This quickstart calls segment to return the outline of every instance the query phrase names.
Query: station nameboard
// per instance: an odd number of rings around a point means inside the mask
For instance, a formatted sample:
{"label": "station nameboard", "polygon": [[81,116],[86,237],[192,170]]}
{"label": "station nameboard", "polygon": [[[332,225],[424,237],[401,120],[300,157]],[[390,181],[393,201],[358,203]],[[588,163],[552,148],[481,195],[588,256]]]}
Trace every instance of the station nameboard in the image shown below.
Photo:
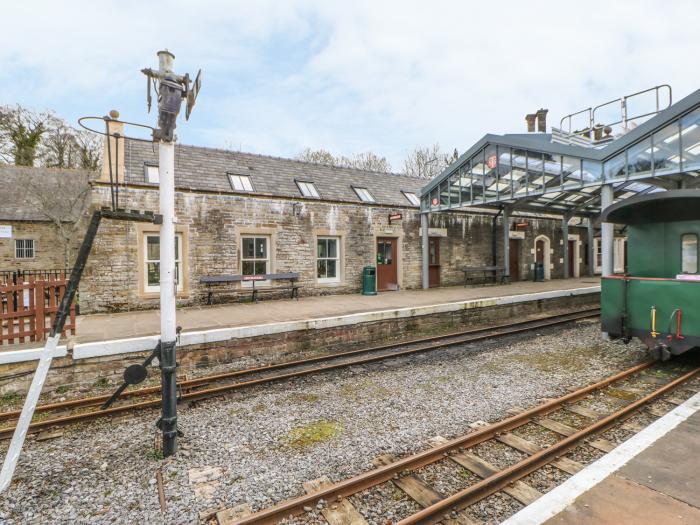
{"label": "station nameboard", "polygon": [[12,238],[12,226],[10,225],[0,225],[0,238]]}
{"label": "station nameboard", "polygon": [[390,213],[388,217],[389,224],[390,224],[394,221],[397,221],[402,220],[402,213],[397,213]]}

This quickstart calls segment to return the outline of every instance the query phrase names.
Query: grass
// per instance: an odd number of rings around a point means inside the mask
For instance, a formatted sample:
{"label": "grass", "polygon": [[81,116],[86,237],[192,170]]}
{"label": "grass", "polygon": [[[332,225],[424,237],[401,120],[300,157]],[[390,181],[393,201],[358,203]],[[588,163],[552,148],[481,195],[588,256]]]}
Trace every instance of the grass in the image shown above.
{"label": "grass", "polygon": [[153,449],[155,450],[149,450],[146,454],[147,458],[155,461],[159,461],[164,459],[163,451],[161,450],[157,450]]}
{"label": "grass", "polygon": [[13,405],[21,401],[22,397],[21,393],[15,392],[10,392],[3,394],[0,398],[0,405]]}
{"label": "grass", "polygon": [[93,386],[97,388],[104,388],[108,386],[109,385],[109,381],[108,379],[104,377],[100,377],[94,382]]}
{"label": "grass", "polygon": [[69,387],[66,385],[58,385],[60,386],[56,387],[55,392],[57,394],[63,394],[69,391]]}
{"label": "grass", "polygon": [[336,421],[322,420],[313,423],[292,429],[286,436],[288,442],[293,448],[302,449],[321,443],[328,441],[338,436],[342,431],[342,425]]}

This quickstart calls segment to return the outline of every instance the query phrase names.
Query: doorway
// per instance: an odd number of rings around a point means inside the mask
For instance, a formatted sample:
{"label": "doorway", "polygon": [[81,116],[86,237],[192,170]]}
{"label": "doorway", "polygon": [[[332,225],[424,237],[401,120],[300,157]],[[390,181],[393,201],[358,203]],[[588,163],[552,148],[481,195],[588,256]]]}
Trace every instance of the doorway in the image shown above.
{"label": "doorway", "polygon": [[394,291],[398,290],[397,267],[397,249],[398,239],[394,238],[377,238],[377,291]]}
{"label": "doorway", "polygon": [[440,237],[429,237],[429,288],[440,287]]}
{"label": "doorway", "polygon": [[521,279],[520,270],[520,239],[509,239],[509,263],[510,281],[518,281]]}
{"label": "doorway", "polygon": [[578,258],[577,255],[577,242],[574,240],[568,240],[568,277],[571,278],[575,277],[577,273],[576,271],[575,264]]}
{"label": "doorway", "polygon": [[535,262],[543,265],[545,281],[551,279],[551,254],[550,241],[548,237],[544,235],[540,235],[535,240],[535,249],[534,247]]}

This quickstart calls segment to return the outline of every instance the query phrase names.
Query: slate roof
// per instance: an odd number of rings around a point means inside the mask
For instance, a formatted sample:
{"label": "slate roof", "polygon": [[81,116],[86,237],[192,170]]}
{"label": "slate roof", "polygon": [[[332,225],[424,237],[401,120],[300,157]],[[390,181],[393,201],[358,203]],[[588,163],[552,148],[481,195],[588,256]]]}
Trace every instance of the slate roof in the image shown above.
{"label": "slate roof", "polygon": [[[412,192],[420,197],[420,190],[427,180],[403,175],[373,172],[305,162],[290,159],[217,149],[175,144],[175,167],[176,187],[181,190],[186,189],[227,193],[242,193],[233,191],[227,173],[250,176],[254,191],[247,194],[319,200],[302,196],[294,180],[313,182],[322,200],[362,203],[352,187],[364,187],[370,191],[378,204],[391,206],[416,207],[407,200],[402,191]],[[158,155],[156,146],[147,142],[127,140],[125,147],[125,164],[127,181],[131,183],[146,184],[144,165],[157,165]]]}
{"label": "slate roof", "polygon": [[[0,221],[50,221],[47,215],[42,212],[43,208],[34,188],[40,187],[44,197],[49,197],[53,193],[60,196],[61,192],[59,188],[70,191],[82,189],[95,174],[85,170],[75,170],[34,167],[21,167],[10,165],[0,165],[0,195],[2,199],[0,203]],[[59,199],[50,200],[51,212],[70,222],[78,219],[79,210],[74,210]]]}

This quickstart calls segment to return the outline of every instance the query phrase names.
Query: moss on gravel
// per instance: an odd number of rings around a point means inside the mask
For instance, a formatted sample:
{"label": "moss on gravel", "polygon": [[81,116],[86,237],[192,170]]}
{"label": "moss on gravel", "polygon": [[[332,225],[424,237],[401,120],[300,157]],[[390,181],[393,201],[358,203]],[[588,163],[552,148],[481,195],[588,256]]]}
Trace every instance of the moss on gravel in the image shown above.
{"label": "moss on gravel", "polygon": [[335,421],[323,420],[292,429],[286,436],[286,438],[290,446],[301,449],[306,448],[310,446],[328,441],[340,435],[342,428],[341,424]]}

